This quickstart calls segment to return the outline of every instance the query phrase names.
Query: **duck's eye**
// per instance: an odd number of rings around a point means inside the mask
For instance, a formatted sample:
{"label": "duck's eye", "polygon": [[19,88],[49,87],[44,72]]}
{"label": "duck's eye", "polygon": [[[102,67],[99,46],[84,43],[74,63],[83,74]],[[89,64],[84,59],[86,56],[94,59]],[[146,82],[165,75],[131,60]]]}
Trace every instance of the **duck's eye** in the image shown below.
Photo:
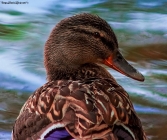
{"label": "duck's eye", "polygon": [[100,34],[97,32],[95,32],[94,35],[97,39],[98,38],[100,37]]}

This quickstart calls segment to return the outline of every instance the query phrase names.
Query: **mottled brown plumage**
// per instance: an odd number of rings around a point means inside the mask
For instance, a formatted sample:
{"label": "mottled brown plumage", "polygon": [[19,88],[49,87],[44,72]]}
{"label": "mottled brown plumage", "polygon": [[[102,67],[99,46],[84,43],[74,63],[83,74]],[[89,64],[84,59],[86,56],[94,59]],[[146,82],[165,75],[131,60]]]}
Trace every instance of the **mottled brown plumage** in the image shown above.
{"label": "mottled brown plumage", "polygon": [[44,62],[47,72],[47,76],[48,82],[34,92],[29,98],[23,107],[14,125],[12,138],[14,140],[37,139],[45,139],[50,132],[65,128],[72,137],[79,140],[85,139],[86,140],[96,139],[117,140],[147,140],[140,121],[136,114],[132,104],[127,93],[115,80],[106,69],[98,64],[104,64],[136,80],[143,81],[144,79],[140,73],[126,62],[118,50],[118,45],[116,37],[113,31],[106,21],[96,16],[89,14],[80,14],[63,20],[53,29],[45,45],[45,50],[44,54],[45,58]]}

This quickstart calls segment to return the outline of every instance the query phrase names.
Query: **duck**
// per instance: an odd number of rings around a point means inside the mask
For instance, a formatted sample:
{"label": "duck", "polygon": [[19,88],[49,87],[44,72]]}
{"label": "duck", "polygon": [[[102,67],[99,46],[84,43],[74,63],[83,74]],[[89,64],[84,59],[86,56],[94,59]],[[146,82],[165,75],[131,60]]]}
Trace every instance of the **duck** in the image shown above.
{"label": "duck", "polygon": [[144,81],[144,77],[140,72],[127,62],[120,52],[119,50],[117,38],[111,26],[103,19],[96,15],[85,13],[81,13],[61,20],[53,29],[50,34],[48,39],[45,44],[44,51],[44,65],[46,69],[47,78],[47,82],[33,93],[24,104],[13,126],[12,135],[12,140],[82,140],[148,140],[142,126],[141,122],[135,110],[128,94],[121,85],[119,85],[111,74],[107,71],[106,66],[115,70],[128,77],[138,81]]}

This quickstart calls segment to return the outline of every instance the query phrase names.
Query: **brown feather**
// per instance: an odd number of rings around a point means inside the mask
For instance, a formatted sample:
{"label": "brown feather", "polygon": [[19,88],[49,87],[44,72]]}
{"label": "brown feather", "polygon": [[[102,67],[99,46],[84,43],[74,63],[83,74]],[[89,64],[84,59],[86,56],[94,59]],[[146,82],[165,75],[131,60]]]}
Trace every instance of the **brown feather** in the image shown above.
{"label": "brown feather", "polygon": [[[37,132],[39,132],[41,127],[44,127],[50,123],[62,123],[70,134],[77,139],[97,139],[105,137],[109,137],[111,135],[118,138],[120,134],[121,135],[129,137],[129,140],[134,139],[138,140],[142,140],[144,135],[140,121],[134,112],[134,110],[129,98],[123,88],[114,81],[114,82],[109,79],[89,79],[82,81],[60,80],[49,82],[35,92],[29,99],[26,103],[22,111],[15,124],[15,128],[13,134],[15,139],[21,138],[35,137]],[[22,121],[26,121],[23,125]]]}

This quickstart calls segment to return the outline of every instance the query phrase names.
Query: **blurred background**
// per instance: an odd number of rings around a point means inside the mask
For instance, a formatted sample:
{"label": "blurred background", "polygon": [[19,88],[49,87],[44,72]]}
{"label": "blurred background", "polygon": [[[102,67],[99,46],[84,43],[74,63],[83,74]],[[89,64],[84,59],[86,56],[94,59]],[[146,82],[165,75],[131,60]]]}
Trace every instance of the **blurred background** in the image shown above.
{"label": "blurred background", "polygon": [[1,0],[0,3],[0,139],[9,140],[11,134],[12,126],[19,112],[21,107],[34,90],[43,85],[46,81],[46,76],[43,64],[43,52],[44,44],[53,27],[62,19],[76,14],[86,12],[98,15],[109,23],[114,30],[118,38],[120,49],[126,59],[145,76],[145,82],[138,82],[128,78],[110,69],[108,69],[116,79],[120,85],[122,85],[129,94],[134,104],[134,106],[141,120],[147,135],[150,140],[167,140],[167,0],[139,0],[135,1],[131,0],[121,1],[98,0],[94,1],[88,0],[68,0],[64,2],[61,0],[50,0],[44,1],[22,0],[18,1],[19,3],[12,4],[9,2],[18,2],[16,1]]}

